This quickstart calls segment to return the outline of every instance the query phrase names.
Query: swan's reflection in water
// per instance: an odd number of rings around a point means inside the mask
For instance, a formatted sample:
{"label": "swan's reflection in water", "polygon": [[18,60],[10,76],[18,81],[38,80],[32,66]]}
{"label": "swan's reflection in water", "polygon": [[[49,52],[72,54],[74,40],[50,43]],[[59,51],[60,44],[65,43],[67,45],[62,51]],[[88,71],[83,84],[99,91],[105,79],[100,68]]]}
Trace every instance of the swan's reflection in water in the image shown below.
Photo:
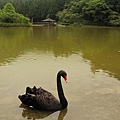
{"label": "swan's reflection in water", "polygon": [[[50,115],[54,113],[55,112],[53,112],[39,111],[32,108],[30,108],[23,104],[22,105],[21,103],[20,108],[23,108],[22,117],[25,118],[29,119],[30,120],[42,119],[49,116]],[[67,109],[63,109],[65,110],[61,110],[58,116],[58,119],[56,120],[63,120],[67,112]]]}
{"label": "swan's reflection in water", "polygon": [[57,120],[63,120],[67,112],[67,108],[65,109],[60,111],[59,115]]}

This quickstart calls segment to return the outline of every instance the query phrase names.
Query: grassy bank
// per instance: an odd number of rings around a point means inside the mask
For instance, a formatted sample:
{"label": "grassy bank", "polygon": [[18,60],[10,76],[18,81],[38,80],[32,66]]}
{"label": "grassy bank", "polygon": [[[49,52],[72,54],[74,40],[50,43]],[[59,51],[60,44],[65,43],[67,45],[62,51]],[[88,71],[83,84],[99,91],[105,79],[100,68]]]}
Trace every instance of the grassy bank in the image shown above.
{"label": "grassy bank", "polygon": [[33,25],[31,24],[24,24],[12,23],[5,23],[1,22],[0,25],[0,27],[29,27]]}

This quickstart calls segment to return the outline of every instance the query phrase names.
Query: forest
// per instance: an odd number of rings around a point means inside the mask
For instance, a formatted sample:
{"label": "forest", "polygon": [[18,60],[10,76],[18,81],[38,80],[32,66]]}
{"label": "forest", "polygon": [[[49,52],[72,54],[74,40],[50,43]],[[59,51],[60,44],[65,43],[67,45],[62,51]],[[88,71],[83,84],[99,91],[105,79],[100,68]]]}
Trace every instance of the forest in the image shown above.
{"label": "forest", "polygon": [[120,27],[120,0],[0,0],[0,9],[3,9],[6,3],[10,3],[14,6],[17,13],[23,14],[23,15],[31,20],[33,20],[33,22],[39,22],[44,19],[46,18],[50,18],[54,19],[61,24],[70,25],[68,24],[79,25],[93,25],[112,26],[116,26]]}

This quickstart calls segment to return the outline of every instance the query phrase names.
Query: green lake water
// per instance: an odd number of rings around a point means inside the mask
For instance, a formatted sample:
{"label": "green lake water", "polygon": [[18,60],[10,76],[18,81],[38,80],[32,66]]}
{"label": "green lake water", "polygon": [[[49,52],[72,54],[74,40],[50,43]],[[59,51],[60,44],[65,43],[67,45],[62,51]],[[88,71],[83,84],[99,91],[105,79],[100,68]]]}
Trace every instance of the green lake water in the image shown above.
{"label": "green lake water", "polygon": [[[31,27],[29,28],[0,28],[0,108],[1,106],[0,115],[0,120],[36,120],[40,119],[49,120],[120,120],[120,29],[116,28],[110,28],[88,27]],[[57,72],[62,69],[68,73],[68,81],[67,85],[63,80],[62,82],[64,89],[65,95],[67,99],[69,104],[67,109],[59,111],[53,113],[34,110],[22,105],[18,98],[18,95],[25,93],[26,86],[34,87],[34,85],[38,87],[42,87],[49,91],[57,97],[56,82],[56,76]]]}

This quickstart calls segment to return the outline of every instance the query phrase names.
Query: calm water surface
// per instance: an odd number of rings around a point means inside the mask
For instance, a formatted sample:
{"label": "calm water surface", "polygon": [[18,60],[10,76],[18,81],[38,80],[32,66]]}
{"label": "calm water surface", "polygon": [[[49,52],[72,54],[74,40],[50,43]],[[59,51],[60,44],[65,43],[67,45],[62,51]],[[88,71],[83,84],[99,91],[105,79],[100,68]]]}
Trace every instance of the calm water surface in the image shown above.
{"label": "calm water surface", "polygon": [[[0,28],[0,108],[1,106],[0,115],[0,120],[25,120],[29,119],[34,120],[40,119],[49,120],[120,120],[120,29],[114,28],[92,28],[86,27],[82,28],[66,27],[34,27],[32,28]],[[68,74],[68,81],[67,85],[63,80],[63,85],[66,97],[67,97],[69,104],[68,109],[52,113],[50,112],[44,112],[31,109],[21,104],[21,103],[17,97],[20,94],[24,94],[26,86],[33,86],[42,87],[50,91],[57,97],[56,84],[56,74],[60,69],[64,69]]]}

